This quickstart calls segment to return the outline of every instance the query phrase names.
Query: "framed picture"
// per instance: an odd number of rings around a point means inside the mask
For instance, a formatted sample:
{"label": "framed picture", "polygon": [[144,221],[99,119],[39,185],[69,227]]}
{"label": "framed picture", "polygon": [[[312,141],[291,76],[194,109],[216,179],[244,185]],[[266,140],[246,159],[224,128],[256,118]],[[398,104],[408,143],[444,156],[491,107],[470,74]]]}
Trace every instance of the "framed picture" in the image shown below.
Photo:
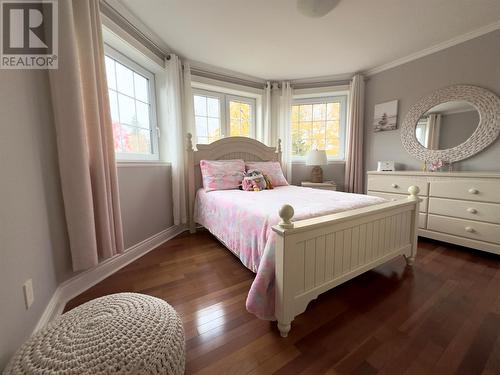
{"label": "framed picture", "polygon": [[394,100],[388,102],[382,103],[375,105],[374,114],[374,119],[373,124],[375,132],[390,130],[396,130],[397,126],[398,100]]}

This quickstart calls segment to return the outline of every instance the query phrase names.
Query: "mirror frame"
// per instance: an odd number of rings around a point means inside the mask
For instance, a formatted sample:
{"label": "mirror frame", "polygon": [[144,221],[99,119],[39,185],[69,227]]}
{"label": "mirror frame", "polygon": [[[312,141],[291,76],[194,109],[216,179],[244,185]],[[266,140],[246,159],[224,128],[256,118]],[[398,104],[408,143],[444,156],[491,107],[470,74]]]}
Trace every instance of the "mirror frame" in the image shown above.
{"label": "mirror frame", "polygon": [[[439,89],[427,96],[422,98],[416,103],[412,105],[406,115],[401,128],[401,139],[403,146],[408,153],[419,160],[426,162],[430,162],[441,160],[444,162],[451,163],[466,159],[482,151],[497,139],[500,133],[500,100],[494,93],[481,87],[469,85],[455,85]],[[418,141],[415,134],[415,128],[420,117],[435,106],[450,101],[459,101],[457,100],[465,101],[471,104],[479,113],[479,123],[473,134],[463,143],[455,147],[442,150],[434,150],[428,149],[421,145]]]}

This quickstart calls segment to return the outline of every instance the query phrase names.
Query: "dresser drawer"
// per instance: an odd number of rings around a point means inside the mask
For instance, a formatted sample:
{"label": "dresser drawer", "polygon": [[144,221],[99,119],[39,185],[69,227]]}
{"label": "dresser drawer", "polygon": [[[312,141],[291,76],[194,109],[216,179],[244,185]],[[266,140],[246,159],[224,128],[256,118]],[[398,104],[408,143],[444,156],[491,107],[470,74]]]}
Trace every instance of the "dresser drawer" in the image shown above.
{"label": "dresser drawer", "polygon": [[445,180],[431,181],[430,186],[430,195],[434,197],[452,198],[465,200],[469,200],[500,203],[500,188],[499,181],[488,181],[472,179],[447,179]]}
{"label": "dresser drawer", "polygon": [[465,201],[437,198],[431,197],[429,201],[429,213],[434,214],[449,216],[466,219],[483,221],[500,224],[500,204]]}
{"label": "dresser drawer", "polygon": [[419,213],[418,227],[422,229],[426,229],[427,223],[427,214],[423,213]]}
{"label": "dresser drawer", "polygon": [[440,232],[477,240],[495,243],[500,243],[500,225],[480,222],[468,220],[452,218],[433,215],[429,215],[428,218],[427,229]]}
{"label": "dresser drawer", "polygon": [[369,176],[367,190],[394,193],[404,194],[408,194],[408,188],[413,185],[417,186],[421,189],[419,195],[426,196],[428,192],[428,182],[424,179],[389,175],[387,176]]}
{"label": "dresser drawer", "polygon": [[[386,199],[390,201],[394,201],[403,199],[407,199],[408,195],[398,194],[385,193],[376,191],[371,191],[370,189],[367,193],[368,195],[380,197]],[[428,198],[424,197],[421,197],[419,194],[419,198],[423,201],[421,201],[419,207],[419,211],[424,213],[427,212],[427,202]]]}

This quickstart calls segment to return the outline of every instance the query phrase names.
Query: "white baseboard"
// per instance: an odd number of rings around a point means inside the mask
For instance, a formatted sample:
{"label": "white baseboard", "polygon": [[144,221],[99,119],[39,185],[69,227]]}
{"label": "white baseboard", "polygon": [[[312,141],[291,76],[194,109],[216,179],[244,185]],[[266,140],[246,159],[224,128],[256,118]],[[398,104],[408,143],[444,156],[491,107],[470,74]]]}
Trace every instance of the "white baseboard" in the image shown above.
{"label": "white baseboard", "polygon": [[61,315],[67,302],[101,281],[125,266],[188,229],[186,226],[173,226],[135,245],[128,249],[122,254],[113,257],[104,261],[95,267],[91,269],[81,272],[72,278],[60,284],[54,293],[37,324],[33,333],[35,333],[55,318]]}

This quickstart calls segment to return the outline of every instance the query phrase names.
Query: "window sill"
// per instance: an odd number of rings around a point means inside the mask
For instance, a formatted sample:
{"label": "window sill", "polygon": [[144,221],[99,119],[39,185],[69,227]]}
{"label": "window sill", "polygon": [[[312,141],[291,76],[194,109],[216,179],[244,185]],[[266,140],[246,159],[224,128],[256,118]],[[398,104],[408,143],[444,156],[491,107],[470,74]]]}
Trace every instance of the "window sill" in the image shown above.
{"label": "window sill", "polygon": [[116,164],[117,164],[117,168],[136,167],[166,167],[171,166],[171,162],[153,161],[117,161]]}
{"label": "window sill", "polygon": [[[329,160],[327,164],[328,165],[343,165],[347,162],[344,160]],[[292,163],[294,165],[306,165],[306,161],[304,160],[293,160]]]}

